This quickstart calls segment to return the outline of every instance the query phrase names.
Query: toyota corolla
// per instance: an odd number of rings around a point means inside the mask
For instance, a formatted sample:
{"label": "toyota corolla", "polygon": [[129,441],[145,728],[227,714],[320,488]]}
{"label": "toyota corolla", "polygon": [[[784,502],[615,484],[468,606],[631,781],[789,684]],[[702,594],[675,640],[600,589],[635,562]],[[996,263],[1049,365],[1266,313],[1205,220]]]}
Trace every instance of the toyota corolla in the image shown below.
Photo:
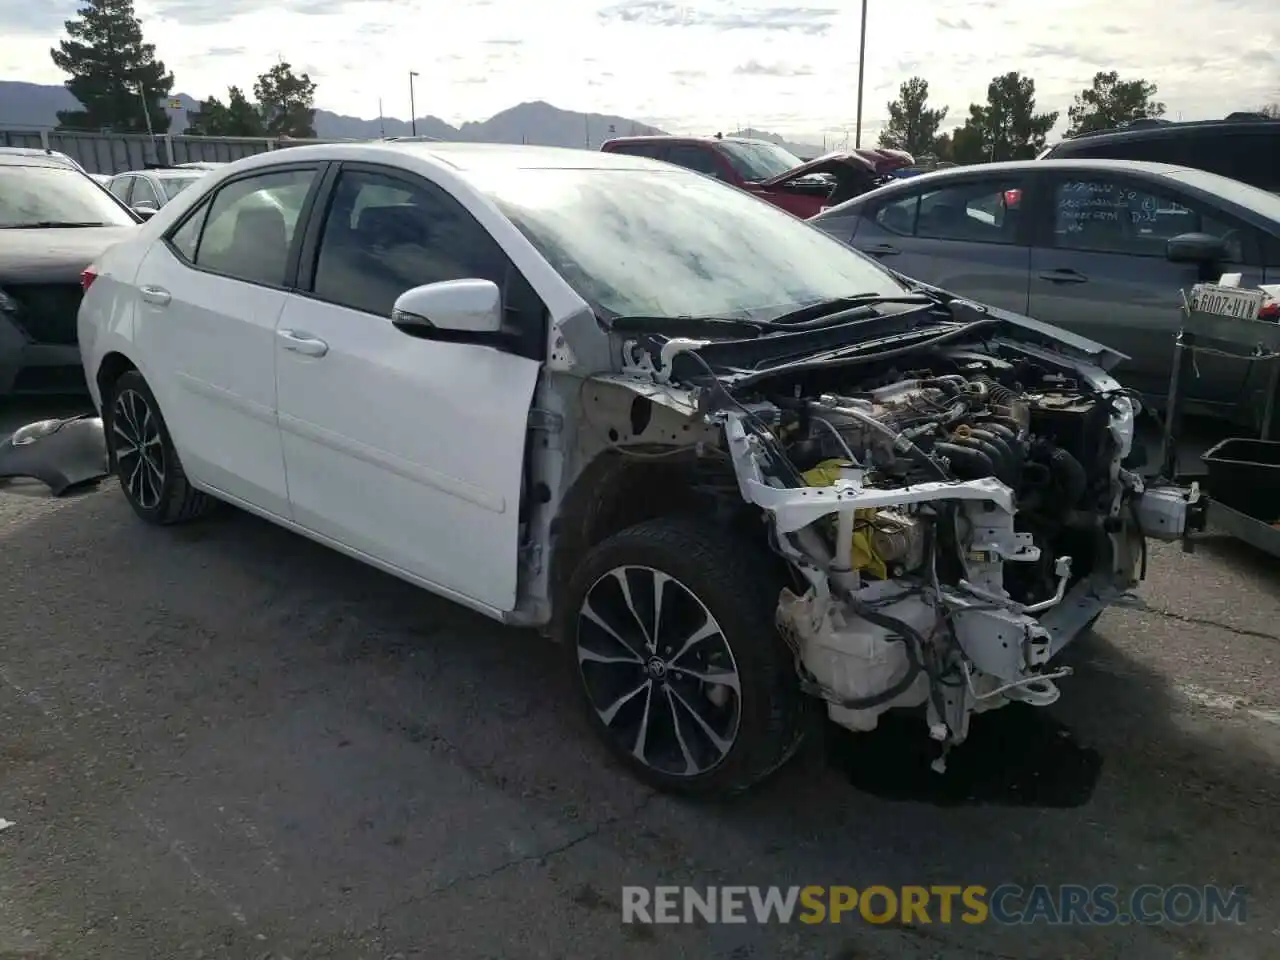
{"label": "toyota corolla", "polygon": [[804,710],[816,706],[848,729],[870,730],[886,709],[916,711],[939,756],[966,737],[971,714],[1015,701],[1051,704],[1068,672],[1055,655],[1143,575],[1146,536],[1178,537],[1191,507],[1178,490],[1147,490],[1129,465],[1137,400],[1107,372],[1121,357],[1098,343],[904,279],[808,224],[744,192],[666,163],[607,153],[464,143],[368,143],[304,146],[236,161],[192,185],[86,272],[79,330],[83,360],[123,495],[140,518],[158,526],[196,519],[226,501],[506,623],[541,627],[560,642],[586,715],[602,741],[639,776],[661,789],[694,793],[741,791],[783,764],[798,746]]}

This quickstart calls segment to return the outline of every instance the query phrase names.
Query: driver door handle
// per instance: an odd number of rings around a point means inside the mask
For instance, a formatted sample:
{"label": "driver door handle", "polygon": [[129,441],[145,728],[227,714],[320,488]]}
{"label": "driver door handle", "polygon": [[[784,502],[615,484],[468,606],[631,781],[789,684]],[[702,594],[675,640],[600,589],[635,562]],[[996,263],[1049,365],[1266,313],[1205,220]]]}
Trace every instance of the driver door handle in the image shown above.
{"label": "driver door handle", "polygon": [[282,341],[285,349],[305,356],[316,357],[322,357],[326,355],[329,349],[327,343],[304,332],[285,329],[277,330],[277,335]]}
{"label": "driver door handle", "polygon": [[171,294],[165,289],[159,286],[145,285],[140,288],[140,295],[143,301],[158,306],[167,306],[171,301]]}
{"label": "driver door handle", "polygon": [[1084,283],[1089,281],[1087,276],[1073,269],[1067,268],[1045,271],[1039,274],[1040,278],[1049,282],[1059,284]]}
{"label": "driver door handle", "polygon": [[899,249],[889,244],[872,244],[862,248],[863,252],[876,257],[896,255],[900,253]]}

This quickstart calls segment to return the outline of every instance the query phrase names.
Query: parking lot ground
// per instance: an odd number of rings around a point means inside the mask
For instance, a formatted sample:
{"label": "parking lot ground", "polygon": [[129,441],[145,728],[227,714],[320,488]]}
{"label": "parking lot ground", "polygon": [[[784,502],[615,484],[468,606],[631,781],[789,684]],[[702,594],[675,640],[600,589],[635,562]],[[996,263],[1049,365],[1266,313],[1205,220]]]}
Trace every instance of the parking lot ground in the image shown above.
{"label": "parking lot ground", "polygon": [[[1062,683],[1063,700],[1042,712],[1012,707],[981,717],[944,778],[929,773],[919,731],[893,723],[856,740],[829,731],[764,787],[732,803],[694,804],[650,793],[605,759],[572,708],[559,650],[530,633],[508,630],[234,509],[196,525],[159,531],[143,526],[110,483],[83,495],[52,501],[31,485],[0,485],[0,817],[13,825],[0,831],[0,958],[369,958],[616,958],[635,957],[1016,960],[1221,958],[1259,960],[1280,956],[1280,572],[1273,561],[1230,541],[1208,539],[1194,555],[1157,544],[1139,608],[1111,610],[1068,654],[1078,673]],[[621,885],[996,884],[1247,885],[1247,914],[1243,925],[1006,926],[929,923],[874,925],[851,915],[838,925],[623,925]]]}

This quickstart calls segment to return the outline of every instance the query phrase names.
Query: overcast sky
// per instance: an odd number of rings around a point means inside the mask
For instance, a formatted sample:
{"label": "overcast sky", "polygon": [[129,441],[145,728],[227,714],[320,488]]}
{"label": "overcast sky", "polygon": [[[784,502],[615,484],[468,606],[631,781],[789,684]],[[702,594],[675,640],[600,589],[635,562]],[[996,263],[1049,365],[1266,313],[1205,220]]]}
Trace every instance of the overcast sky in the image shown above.
{"label": "overcast sky", "polygon": [[[793,6],[773,6],[762,0],[564,0],[539,4],[523,0],[275,0],[136,0],[146,37],[176,76],[175,92],[222,95],[229,84],[245,86],[280,57],[309,72],[318,85],[316,105],[345,114],[376,117],[379,97],[388,116],[408,117],[408,71],[415,70],[418,114],[434,114],[452,122],[481,119],[525,100],[543,99],[563,108],[617,114],[686,133],[749,125],[793,136],[839,135],[855,123],[859,5],[855,0],[789,0]],[[960,122],[995,73],[1018,69],[1035,78],[1041,109],[1064,109],[1098,69],[1155,81],[1172,117],[1210,118],[1280,99],[1280,2],[1262,0],[870,0],[863,128],[877,130],[899,83],[916,73],[929,81],[934,100],[951,108],[949,121]],[[47,53],[78,5],[76,0],[0,4],[0,78],[55,83],[64,80]]]}

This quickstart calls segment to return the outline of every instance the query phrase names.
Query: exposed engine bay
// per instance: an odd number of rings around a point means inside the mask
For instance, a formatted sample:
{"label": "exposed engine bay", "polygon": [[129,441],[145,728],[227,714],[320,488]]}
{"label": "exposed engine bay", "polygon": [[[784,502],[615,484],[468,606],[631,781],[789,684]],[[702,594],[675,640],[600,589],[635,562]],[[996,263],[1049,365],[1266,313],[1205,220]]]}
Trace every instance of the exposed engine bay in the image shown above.
{"label": "exposed engine bay", "polygon": [[1052,657],[1144,576],[1147,535],[1171,540],[1182,533],[1186,503],[1177,498],[1145,497],[1142,480],[1127,467],[1139,401],[1096,364],[1073,351],[1008,337],[975,338],[888,352],[892,360],[826,367],[802,363],[778,376],[719,374],[698,352],[708,341],[629,341],[624,368],[629,375],[667,384],[688,384],[707,423],[720,425],[740,500],[764,511],[771,548],[788,562],[795,582],[781,591],[776,612],[777,629],[791,649],[803,691],[824,700],[831,719],[852,730],[871,730],[886,709],[925,707],[929,734],[942,745],[941,770],[947,747],[965,740],[970,714],[1019,700],[1039,707],[1054,702],[1069,668],[1051,665]]}

